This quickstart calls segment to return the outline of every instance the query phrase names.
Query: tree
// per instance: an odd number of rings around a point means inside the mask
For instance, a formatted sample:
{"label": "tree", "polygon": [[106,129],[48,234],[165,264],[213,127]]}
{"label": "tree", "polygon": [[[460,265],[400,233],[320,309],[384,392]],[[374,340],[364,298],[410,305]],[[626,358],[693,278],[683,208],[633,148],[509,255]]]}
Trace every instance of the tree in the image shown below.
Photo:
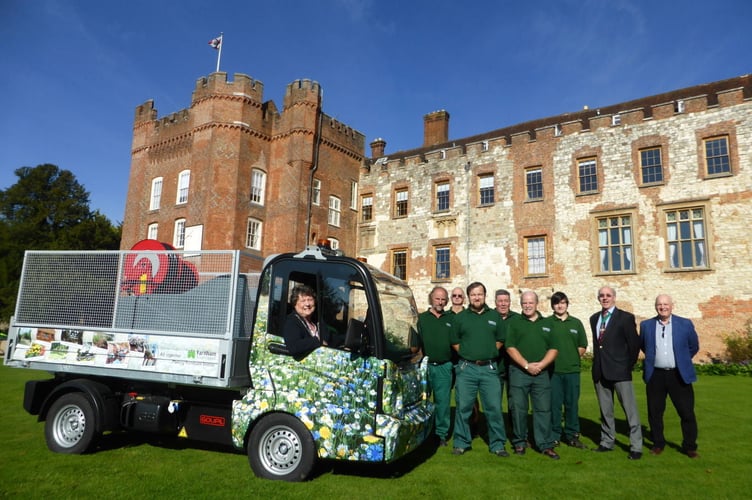
{"label": "tree", "polygon": [[0,323],[13,314],[23,258],[24,250],[68,249],[73,250],[114,250],[119,248],[121,228],[115,226],[98,211],[92,212],[89,207],[89,194],[70,171],[59,169],[56,165],[44,164],[36,167],[22,167],[14,171],[19,180],[8,189],[0,191]]}

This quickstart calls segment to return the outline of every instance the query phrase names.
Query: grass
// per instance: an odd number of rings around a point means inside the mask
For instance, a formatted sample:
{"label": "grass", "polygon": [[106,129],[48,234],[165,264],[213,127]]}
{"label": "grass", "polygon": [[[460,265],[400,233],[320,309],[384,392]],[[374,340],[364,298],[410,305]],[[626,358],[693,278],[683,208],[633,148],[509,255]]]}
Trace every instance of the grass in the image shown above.
{"label": "grass", "polygon": [[[0,498],[235,498],[239,497],[298,498],[407,498],[639,498],[650,497],[675,498],[748,498],[752,489],[752,446],[749,439],[752,434],[752,377],[701,376],[695,387],[700,436],[699,459],[691,460],[677,451],[681,438],[677,416],[669,404],[666,417],[666,435],[669,445],[660,457],[645,455],[641,461],[627,461],[626,425],[621,414],[617,451],[604,454],[564,447],[558,448],[562,459],[556,462],[531,451],[524,457],[498,458],[489,454],[485,442],[476,437],[472,452],[460,457],[453,456],[448,448],[425,447],[390,466],[340,463],[322,463],[311,482],[292,484],[255,479],[244,454],[225,448],[207,446],[177,439],[129,434],[107,435],[96,453],[78,456],[56,454],[46,450],[43,425],[22,409],[24,381],[47,377],[45,373],[0,366],[0,439]],[[599,430],[597,405],[589,374],[584,372],[581,416],[584,443],[595,446]],[[647,422],[643,382],[635,381],[643,425]]]}

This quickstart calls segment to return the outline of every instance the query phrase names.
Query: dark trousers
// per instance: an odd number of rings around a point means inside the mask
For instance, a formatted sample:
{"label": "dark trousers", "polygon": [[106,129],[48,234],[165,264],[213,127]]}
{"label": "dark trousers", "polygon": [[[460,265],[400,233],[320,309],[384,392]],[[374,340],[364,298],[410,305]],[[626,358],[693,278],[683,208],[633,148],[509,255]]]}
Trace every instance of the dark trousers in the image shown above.
{"label": "dark trousers", "polygon": [[[552,435],[552,439],[557,440],[563,439],[569,441],[579,436],[580,431],[579,416],[579,408],[578,403],[580,395],[580,372],[575,373],[554,373],[551,379],[551,389]],[[564,426],[562,429],[562,407],[564,410]]]}
{"label": "dark trousers", "polygon": [[680,419],[683,440],[681,448],[685,451],[693,451],[697,449],[697,437],[698,433],[696,419],[694,411],[694,394],[692,384],[686,384],[682,379],[677,369],[665,370],[656,368],[646,386],[648,417],[654,447],[661,448],[665,447],[664,427],[663,418],[666,406],[666,397],[670,397]]}

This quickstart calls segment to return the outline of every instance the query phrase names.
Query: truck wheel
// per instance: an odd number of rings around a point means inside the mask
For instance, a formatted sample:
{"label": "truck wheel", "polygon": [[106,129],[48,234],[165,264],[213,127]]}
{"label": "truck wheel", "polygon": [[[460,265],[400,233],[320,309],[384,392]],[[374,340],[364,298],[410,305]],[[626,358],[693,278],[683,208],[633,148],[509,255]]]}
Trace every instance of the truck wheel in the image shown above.
{"label": "truck wheel", "polygon": [[99,436],[96,431],[95,413],[91,403],[82,393],[67,393],[58,398],[52,405],[47,415],[45,426],[45,435],[48,448],[54,452],[70,454],[81,454],[92,448]]}
{"label": "truck wheel", "polygon": [[305,480],[313,468],[316,457],[313,439],[307,428],[296,418],[286,414],[271,414],[260,421],[252,430],[247,448],[250,465],[253,471],[258,477],[295,482]]}

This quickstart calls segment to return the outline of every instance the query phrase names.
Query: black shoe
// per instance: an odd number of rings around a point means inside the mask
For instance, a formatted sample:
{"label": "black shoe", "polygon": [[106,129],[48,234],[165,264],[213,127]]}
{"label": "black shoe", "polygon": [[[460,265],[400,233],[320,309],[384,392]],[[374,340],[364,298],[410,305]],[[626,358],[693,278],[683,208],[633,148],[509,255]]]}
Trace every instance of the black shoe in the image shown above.
{"label": "black shoe", "polygon": [[553,443],[553,447],[556,447],[560,446],[560,441],[558,440],[554,440]]}
{"label": "black shoe", "polygon": [[576,437],[565,441],[568,446],[577,448],[582,449],[588,449],[586,445],[585,445]]}
{"label": "black shoe", "polygon": [[447,439],[440,439],[439,442],[439,447],[446,447],[448,444],[446,440]]}
{"label": "black shoe", "polygon": [[455,447],[452,451],[452,454],[457,455],[462,455],[467,452],[471,450],[471,448],[470,447],[466,448],[459,448]]}
{"label": "black shoe", "polygon": [[514,449],[514,453],[517,455],[521,456],[525,455],[526,448],[521,446],[515,446]]}
{"label": "black shoe", "polygon": [[492,453],[496,455],[496,456],[506,458],[510,456],[508,452],[503,448],[502,448]]}
{"label": "black shoe", "polygon": [[641,459],[642,455],[642,453],[640,452],[630,451],[630,452],[627,457],[630,460],[637,460]]}
{"label": "black shoe", "polygon": [[547,448],[549,449],[545,449],[541,452],[543,455],[555,460],[560,460],[560,456],[551,448]]}
{"label": "black shoe", "polygon": [[592,450],[595,452],[608,452],[613,451],[613,448],[608,448],[604,446],[600,445],[596,448]]}

